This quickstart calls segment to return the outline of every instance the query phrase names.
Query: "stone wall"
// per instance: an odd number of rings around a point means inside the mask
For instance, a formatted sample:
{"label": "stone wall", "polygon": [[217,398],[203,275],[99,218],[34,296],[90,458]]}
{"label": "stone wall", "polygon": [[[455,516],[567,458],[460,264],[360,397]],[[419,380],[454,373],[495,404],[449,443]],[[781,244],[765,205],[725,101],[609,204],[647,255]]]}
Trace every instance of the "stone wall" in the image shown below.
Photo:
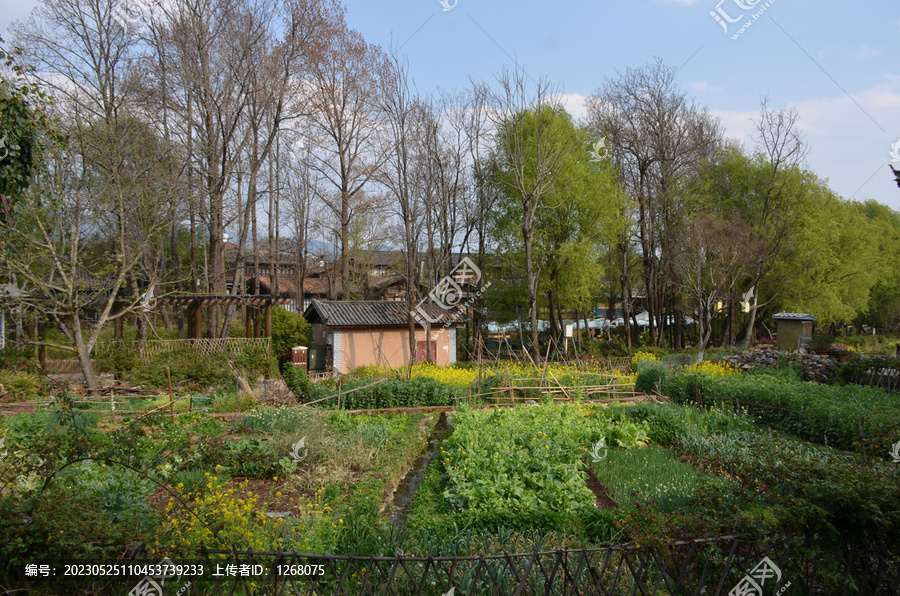
{"label": "stone wall", "polygon": [[833,380],[839,365],[838,359],[829,356],[794,352],[785,352],[772,348],[754,348],[737,355],[722,358],[722,360],[745,370],[758,367],[769,368],[776,368],[784,360],[800,368],[803,379],[811,381],[826,382]]}

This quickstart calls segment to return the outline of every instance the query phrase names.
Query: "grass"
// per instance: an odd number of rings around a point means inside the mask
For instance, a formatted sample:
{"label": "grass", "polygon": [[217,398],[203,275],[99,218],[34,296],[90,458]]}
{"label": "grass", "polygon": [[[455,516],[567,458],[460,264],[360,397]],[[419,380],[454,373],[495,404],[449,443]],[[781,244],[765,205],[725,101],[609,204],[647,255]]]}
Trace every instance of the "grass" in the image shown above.
{"label": "grass", "polygon": [[653,500],[663,511],[670,512],[687,506],[697,493],[702,484],[704,475],[690,466],[678,460],[672,450],[654,446],[641,449],[610,449],[606,458],[591,465],[600,482],[608,488],[619,507],[630,507],[640,501]]}

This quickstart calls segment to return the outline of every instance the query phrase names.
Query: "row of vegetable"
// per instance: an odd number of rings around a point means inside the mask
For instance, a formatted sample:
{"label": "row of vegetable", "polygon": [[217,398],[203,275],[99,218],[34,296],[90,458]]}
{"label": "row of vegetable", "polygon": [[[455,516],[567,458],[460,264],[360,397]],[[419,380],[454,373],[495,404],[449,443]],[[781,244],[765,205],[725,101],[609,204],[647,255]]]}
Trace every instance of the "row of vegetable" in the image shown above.
{"label": "row of vegetable", "polygon": [[677,403],[727,404],[746,409],[759,425],[783,431],[807,440],[841,449],[885,456],[900,436],[900,398],[879,388],[855,385],[837,386],[803,382],[783,372],[755,371],[741,375],[718,377],[700,373],[686,373],[673,376],[666,380],[665,391]]}

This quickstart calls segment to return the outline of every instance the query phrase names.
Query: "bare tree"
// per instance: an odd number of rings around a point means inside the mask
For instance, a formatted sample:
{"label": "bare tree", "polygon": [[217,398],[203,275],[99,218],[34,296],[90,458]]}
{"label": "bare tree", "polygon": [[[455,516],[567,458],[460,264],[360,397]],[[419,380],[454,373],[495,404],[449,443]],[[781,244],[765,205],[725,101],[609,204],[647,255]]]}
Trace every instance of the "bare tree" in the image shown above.
{"label": "bare tree", "polygon": [[761,154],[766,160],[768,170],[766,178],[759,182],[759,187],[748,191],[744,208],[745,215],[763,235],[767,249],[759,254],[752,273],[752,300],[750,306],[750,319],[744,339],[745,344],[753,340],[759,302],[759,289],[761,281],[768,275],[775,260],[789,250],[792,233],[795,227],[791,215],[797,195],[792,189],[787,173],[800,167],[805,159],[808,149],[799,128],[799,115],[795,108],[770,109],[767,98],[762,98],[759,118],[754,120],[755,138]]}
{"label": "bare tree", "polygon": [[719,303],[730,298],[737,281],[746,274],[747,269],[764,249],[764,245],[745,223],[711,218],[705,215],[683,223],[679,228],[671,245],[671,261],[677,284],[684,290],[698,318],[699,336],[699,348],[698,361],[702,361],[712,332],[712,322],[719,310]]}
{"label": "bare tree", "polygon": [[[406,264],[405,269],[406,295],[408,318],[408,347],[410,356],[407,369],[407,375],[416,357],[416,318],[413,313],[418,294],[419,276],[418,260],[424,212],[423,185],[428,183],[428,167],[427,135],[433,124],[425,107],[417,99],[411,89],[407,63],[398,57],[396,50],[391,56],[391,75],[383,77],[383,85],[381,93],[381,105],[385,118],[388,150],[378,179],[386,188],[390,197],[391,210],[399,219],[398,226]],[[426,323],[426,346],[430,347],[430,329]],[[430,360],[431,356],[429,348],[426,357]]]}
{"label": "bare tree", "polygon": [[[687,98],[675,83],[677,70],[658,61],[639,68],[628,68],[614,79],[609,79],[588,101],[589,123],[595,134],[610,139],[613,158],[621,174],[623,184],[634,205],[632,211],[641,252],[652,343],[659,344],[662,338],[660,332],[665,320],[665,303],[668,288],[664,281],[667,266],[662,257],[668,236],[677,226],[681,217],[679,208],[680,192],[684,179],[694,173],[703,160],[712,156],[723,135],[717,120]],[[675,341],[679,340],[681,317],[676,304]]]}
{"label": "bare tree", "polygon": [[[88,388],[98,388],[99,382],[91,361],[91,354],[107,322],[147,309],[152,305],[152,291],[158,280],[153,267],[141,270],[147,250],[132,237],[152,237],[166,227],[164,195],[171,190],[167,185],[169,151],[139,120],[120,117],[112,128],[101,121],[73,138],[66,150],[57,148],[17,211],[14,225],[6,227],[0,237],[0,258],[4,269],[22,281],[26,296],[21,300],[43,316],[52,319],[69,341],[69,345],[38,343],[72,351],[79,360]],[[139,271],[148,289],[141,295],[133,284],[131,297],[120,294]]]}
{"label": "bare tree", "polygon": [[[65,243],[73,253],[55,265],[50,277],[69,278],[81,276],[73,270],[86,239],[120,238],[107,249],[123,263],[115,269],[125,277],[120,282],[117,275],[91,284],[110,292],[110,309],[123,283],[129,285],[133,300],[141,293],[140,283],[158,279],[159,255],[147,239],[155,237],[163,217],[158,209],[159,189],[173,189],[172,160],[165,159],[171,170],[161,177],[153,161],[166,158],[168,147],[155,156],[151,153],[158,140],[135,117],[138,111],[134,100],[137,72],[133,65],[136,43],[116,19],[116,3],[105,0],[88,4],[75,0],[45,1],[28,22],[14,27],[18,43],[27,48],[27,55],[42,74],[44,83],[59,100],[57,107],[72,140],[59,167],[73,170],[64,176],[61,169],[43,179],[46,184],[53,180],[65,185],[73,179],[78,183],[72,188],[46,188],[44,192],[68,198],[71,191],[76,198],[64,204],[76,221],[90,213],[101,226],[93,232],[85,220],[83,229],[72,229]],[[93,336],[84,344],[80,328],[67,327],[66,317],[83,316],[87,303],[71,297],[78,284],[53,290],[66,297],[65,308],[57,303],[50,312],[75,346],[89,386],[95,387],[97,380],[90,363],[90,353],[97,338]],[[59,237],[38,234],[34,250],[46,257],[59,249]],[[114,319],[135,312],[140,340],[147,336],[147,323],[139,309],[128,307],[113,312]],[[49,221],[66,210],[62,209],[32,214],[35,222]],[[139,140],[148,143],[148,159],[144,165],[137,164]],[[29,279],[38,295],[48,287],[37,283],[38,275],[33,270]],[[99,319],[104,323],[110,318],[100,309]],[[151,170],[158,179],[144,176]]]}
{"label": "bare tree", "polygon": [[316,147],[312,166],[335,190],[321,197],[331,209],[338,221],[341,261],[342,291],[347,294],[350,275],[350,249],[352,221],[357,212],[367,209],[365,187],[376,175],[384,160],[384,152],[378,137],[380,113],[378,103],[380,87],[379,81],[389,69],[384,56],[378,48],[367,43],[358,32],[343,30],[335,33],[321,61],[312,68],[311,77],[312,88],[307,99],[311,102],[313,111],[309,119],[310,140]]}

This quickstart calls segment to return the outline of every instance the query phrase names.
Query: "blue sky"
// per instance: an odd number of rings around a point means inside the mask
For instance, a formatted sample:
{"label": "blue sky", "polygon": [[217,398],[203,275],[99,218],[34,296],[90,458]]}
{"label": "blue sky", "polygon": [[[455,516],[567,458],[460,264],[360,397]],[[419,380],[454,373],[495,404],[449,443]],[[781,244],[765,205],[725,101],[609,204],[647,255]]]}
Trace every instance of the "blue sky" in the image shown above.
{"label": "blue sky", "polygon": [[[888,168],[892,146],[900,137],[900,4],[895,1],[871,0],[857,6],[835,0],[774,0],[754,23],[736,39],[737,23],[726,33],[709,13],[716,9],[718,0],[572,0],[556,4],[526,0],[458,1],[454,9],[445,12],[438,0],[347,0],[347,18],[369,41],[387,47],[393,39],[402,45],[420,92],[467,86],[469,78],[491,81],[502,68],[518,62],[533,77],[546,76],[563,87],[572,114],[583,115],[581,98],[592,93],[618,69],[643,65],[657,57],[680,69],[678,79],[682,88],[722,119],[728,136],[749,140],[750,120],[758,111],[761,96],[767,95],[771,106],[796,106],[810,146],[808,166],[846,198],[873,198],[900,211],[900,193]],[[763,7],[765,0],[742,0],[751,10],[742,10],[735,0],[727,0],[717,6],[734,19],[744,12],[744,22]]]}
{"label": "blue sky", "polygon": [[[583,115],[583,100],[619,69],[641,65],[658,57],[679,69],[678,80],[682,88],[721,119],[728,135],[749,142],[750,120],[758,112],[760,97],[767,94],[771,106],[795,106],[809,144],[808,166],[845,198],[873,198],[900,211],[900,191],[890,174],[891,148],[900,138],[900,7],[896,0],[872,0],[856,5],[835,0],[770,0],[758,19],[735,40],[739,25],[763,8],[767,0],[571,0],[557,4],[527,0],[457,0],[452,10],[444,10],[439,0],[346,0],[347,21],[370,41],[386,48],[395,40],[409,60],[410,70],[420,93],[466,87],[471,79],[491,81],[504,66],[511,67],[516,61],[533,77],[545,76],[562,87],[567,96],[567,106],[576,117]],[[36,2],[0,0],[0,28],[11,20],[26,17]],[[720,14],[739,20],[726,33],[710,14],[718,8]]]}

